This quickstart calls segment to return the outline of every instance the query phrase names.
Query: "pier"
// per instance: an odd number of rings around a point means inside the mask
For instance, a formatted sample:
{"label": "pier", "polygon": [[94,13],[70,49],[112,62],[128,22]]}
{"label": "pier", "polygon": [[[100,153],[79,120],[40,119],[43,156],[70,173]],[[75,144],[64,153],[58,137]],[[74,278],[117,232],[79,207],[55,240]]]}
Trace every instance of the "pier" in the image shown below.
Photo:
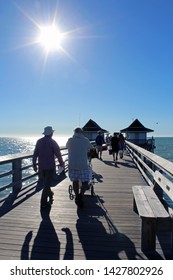
{"label": "pier", "polygon": [[[158,231],[156,239],[156,249],[151,251],[145,251],[141,250],[141,220],[138,214],[133,210],[133,197],[132,186],[147,186],[152,187],[156,185],[154,181],[154,176],[156,169],[166,174],[164,187],[168,194],[171,198],[173,187],[171,181],[171,177],[173,173],[173,163],[159,157],[127,141],[123,159],[113,162],[112,157],[107,151],[103,151],[103,161],[96,159],[92,160],[94,179],[94,195],[87,191],[84,198],[84,209],[77,209],[74,200],[70,200],[68,190],[70,183],[68,176],[57,184],[52,189],[54,192],[54,201],[50,209],[40,209],[41,186],[34,172],[27,174],[27,170],[32,168],[31,158],[32,154],[4,156],[0,158],[0,166],[7,164],[11,166],[10,170],[0,174],[0,179],[9,175],[12,179],[8,186],[1,187],[1,191],[7,188],[12,188],[12,193],[8,196],[0,201],[0,260],[7,260],[102,260],[135,260],[158,259],[173,259],[171,239],[171,231]],[[66,160],[66,167],[68,162],[68,156],[65,148],[61,148]],[[161,194],[164,189],[159,189]],[[23,164],[27,159],[27,165]]]}

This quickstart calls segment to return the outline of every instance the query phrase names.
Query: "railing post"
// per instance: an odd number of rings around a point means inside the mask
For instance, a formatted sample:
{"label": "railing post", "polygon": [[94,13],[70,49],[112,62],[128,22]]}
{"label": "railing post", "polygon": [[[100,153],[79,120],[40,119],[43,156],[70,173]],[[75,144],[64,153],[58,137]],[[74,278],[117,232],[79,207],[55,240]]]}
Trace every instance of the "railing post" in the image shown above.
{"label": "railing post", "polygon": [[13,176],[12,179],[12,183],[16,185],[13,186],[13,191],[20,189],[22,186],[22,160],[20,159],[14,159],[12,162],[12,172]]}

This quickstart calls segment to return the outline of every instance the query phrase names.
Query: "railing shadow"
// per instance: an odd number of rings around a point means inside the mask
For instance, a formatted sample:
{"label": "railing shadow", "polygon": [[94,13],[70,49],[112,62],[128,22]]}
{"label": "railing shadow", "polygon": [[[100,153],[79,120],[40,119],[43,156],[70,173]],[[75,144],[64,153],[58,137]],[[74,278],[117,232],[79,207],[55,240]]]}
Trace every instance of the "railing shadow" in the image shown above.
{"label": "railing shadow", "polygon": [[109,160],[103,160],[103,162],[105,165],[112,166],[118,168],[119,168],[118,163],[117,161]]}
{"label": "railing shadow", "polygon": [[[1,217],[18,206],[22,203],[30,198],[38,192],[42,190],[43,186],[43,181],[40,179],[39,179],[36,184],[31,184],[25,187],[24,186],[20,188],[17,189],[11,193],[3,200],[0,202],[2,203],[0,207],[0,217]],[[61,172],[64,174],[54,176],[54,180],[52,186],[56,186],[65,179],[66,179],[67,176],[66,176],[65,172]]]}
{"label": "railing shadow", "polygon": [[[97,196],[91,197],[85,195],[85,201],[86,207],[83,209],[78,209],[78,219],[76,223],[76,228],[78,233],[79,239],[82,245],[85,256],[87,260],[97,259],[98,260],[121,260],[120,252],[124,251],[128,259],[134,259],[132,260],[140,259],[144,259],[138,253],[135,248],[134,243],[124,234],[118,231],[118,230],[111,220],[106,210],[103,205],[104,201]],[[97,217],[103,217],[107,224],[110,231],[107,231],[104,225]]]}
{"label": "railing shadow", "polygon": [[30,186],[26,187],[29,188],[23,192],[23,188],[17,189],[7,197],[5,199],[0,208],[0,217],[1,217],[10,211],[15,208],[38,192],[38,190],[37,185],[33,185],[35,186]]}

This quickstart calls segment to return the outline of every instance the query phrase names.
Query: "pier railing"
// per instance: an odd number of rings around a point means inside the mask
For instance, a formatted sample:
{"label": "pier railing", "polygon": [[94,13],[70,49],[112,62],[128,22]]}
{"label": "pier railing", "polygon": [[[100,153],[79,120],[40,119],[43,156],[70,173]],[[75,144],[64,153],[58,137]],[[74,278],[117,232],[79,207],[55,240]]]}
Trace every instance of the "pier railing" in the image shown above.
{"label": "pier railing", "polygon": [[[126,149],[127,151],[145,179],[149,186],[154,187],[156,184],[161,186],[163,191],[173,200],[173,163],[163,158],[140,147],[130,142],[126,141]],[[38,173],[35,173],[32,167],[32,158],[33,154],[29,153],[22,154],[20,153],[18,154],[2,156],[0,158],[0,192],[7,191],[8,193],[8,190],[13,192],[14,190],[19,189],[23,186],[27,186],[36,184],[38,180]],[[66,172],[68,168],[68,152],[65,147],[61,147],[61,151],[63,158],[65,162]],[[58,161],[56,161],[56,168],[58,171]]]}
{"label": "pier railing", "polygon": [[[38,172],[34,172],[32,163],[32,159],[33,153],[17,153],[19,154],[14,154],[3,156],[0,157],[0,192],[6,191],[8,192],[12,192],[18,189],[21,189],[22,185],[27,186],[37,183],[38,179]],[[64,163],[65,161],[65,169],[67,169],[67,161],[68,155],[67,150],[65,147],[61,147],[61,153],[63,157]],[[56,160],[56,161],[56,170],[57,172],[59,167],[58,160]]]}
{"label": "pier railing", "polygon": [[130,155],[133,160],[148,184],[150,186],[156,189],[160,197],[166,195],[164,196],[168,196],[167,199],[171,201],[171,205],[172,204],[173,198],[173,162],[171,162],[157,155],[138,146],[130,142],[126,141],[126,148]]}

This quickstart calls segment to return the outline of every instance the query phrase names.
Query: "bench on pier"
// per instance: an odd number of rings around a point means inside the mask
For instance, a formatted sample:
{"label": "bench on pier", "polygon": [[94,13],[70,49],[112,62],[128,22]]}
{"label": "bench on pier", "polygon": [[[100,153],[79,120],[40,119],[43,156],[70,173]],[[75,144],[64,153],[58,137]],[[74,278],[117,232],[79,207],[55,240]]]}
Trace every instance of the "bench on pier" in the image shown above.
{"label": "bench on pier", "polygon": [[[155,250],[156,242],[156,234],[158,230],[167,230],[171,231],[171,250],[173,250],[173,237],[172,214],[169,208],[167,211],[156,194],[151,186],[132,186],[133,194],[133,208],[135,212],[137,212],[141,219],[141,248],[144,252],[144,250]],[[171,197],[173,188],[170,187],[173,187],[168,185],[173,184],[163,176],[160,172],[156,171],[154,177],[155,182],[161,186],[164,191]]]}

